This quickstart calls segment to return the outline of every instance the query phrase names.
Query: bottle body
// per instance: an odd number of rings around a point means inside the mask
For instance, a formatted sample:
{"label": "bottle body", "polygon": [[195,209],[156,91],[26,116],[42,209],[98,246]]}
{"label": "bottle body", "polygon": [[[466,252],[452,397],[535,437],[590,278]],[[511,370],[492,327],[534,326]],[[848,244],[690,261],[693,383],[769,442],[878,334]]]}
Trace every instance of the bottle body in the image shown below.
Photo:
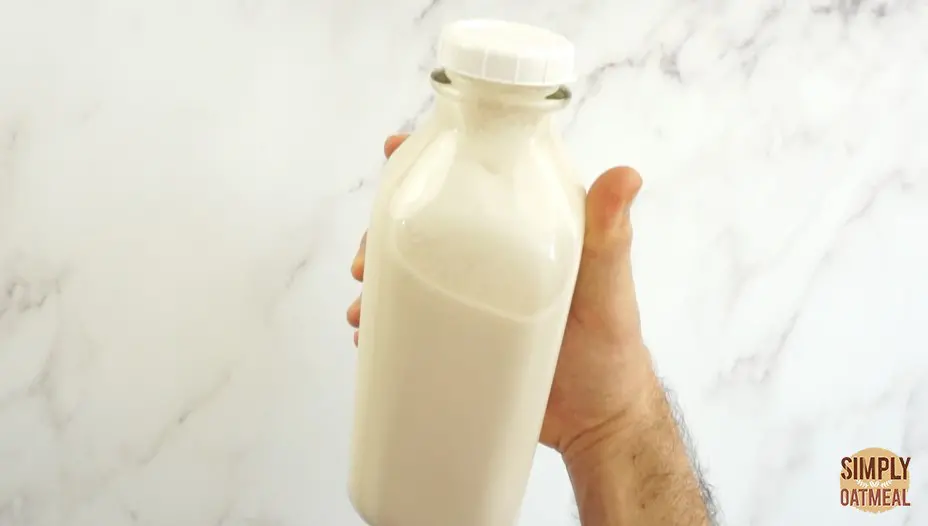
{"label": "bottle body", "polygon": [[375,204],[367,242],[359,346],[355,417],[349,493],[353,505],[371,526],[509,526],[516,520],[526,486],[563,335],[582,250],[585,191],[574,178],[550,121],[550,109],[559,103],[545,98],[545,92],[509,90],[440,75],[435,84],[440,96],[430,119],[391,157]]}

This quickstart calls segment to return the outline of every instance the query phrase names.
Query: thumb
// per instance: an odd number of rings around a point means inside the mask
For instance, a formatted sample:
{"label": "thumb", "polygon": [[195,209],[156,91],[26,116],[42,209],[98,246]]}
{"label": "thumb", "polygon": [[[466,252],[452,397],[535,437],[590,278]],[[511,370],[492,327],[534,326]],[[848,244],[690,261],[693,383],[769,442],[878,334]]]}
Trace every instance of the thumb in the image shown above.
{"label": "thumb", "polygon": [[606,171],[594,182],[587,196],[586,205],[586,229],[579,275],[573,302],[574,315],[583,320],[589,329],[611,339],[641,338],[637,304],[631,270],[630,252],[632,237],[632,229],[630,219],[630,208],[642,184],[641,176],[633,168],[619,167]]}
{"label": "thumb", "polygon": [[619,256],[626,253],[630,247],[631,237],[631,227],[629,215],[630,208],[642,184],[641,177],[633,168],[619,167],[606,171],[594,182],[588,194],[586,204],[586,225],[585,246],[599,253]]}

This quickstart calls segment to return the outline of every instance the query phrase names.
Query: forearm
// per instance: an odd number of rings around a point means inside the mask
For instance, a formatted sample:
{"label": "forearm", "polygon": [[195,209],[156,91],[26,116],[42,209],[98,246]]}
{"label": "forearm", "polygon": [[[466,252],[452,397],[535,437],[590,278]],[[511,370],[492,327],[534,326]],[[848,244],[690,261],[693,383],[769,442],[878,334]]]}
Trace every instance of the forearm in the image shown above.
{"label": "forearm", "polygon": [[690,460],[684,438],[666,396],[655,378],[653,390],[625,413],[604,424],[582,442],[575,444],[569,456],[565,455],[583,526],[708,526],[711,522],[710,506],[704,485]]}

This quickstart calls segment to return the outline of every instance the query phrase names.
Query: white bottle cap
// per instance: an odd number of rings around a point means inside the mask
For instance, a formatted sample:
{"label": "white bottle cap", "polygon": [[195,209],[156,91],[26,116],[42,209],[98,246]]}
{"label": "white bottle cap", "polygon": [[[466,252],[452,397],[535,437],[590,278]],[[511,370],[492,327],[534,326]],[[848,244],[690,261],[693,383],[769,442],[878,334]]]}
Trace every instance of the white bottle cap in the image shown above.
{"label": "white bottle cap", "polygon": [[443,29],[438,46],[438,64],[449,72],[476,79],[509,85],[532,86],[554,86],[574,81],[574,46],[567,38],[548,30],[523,24],[492,20],[466,20],[449,24]]}

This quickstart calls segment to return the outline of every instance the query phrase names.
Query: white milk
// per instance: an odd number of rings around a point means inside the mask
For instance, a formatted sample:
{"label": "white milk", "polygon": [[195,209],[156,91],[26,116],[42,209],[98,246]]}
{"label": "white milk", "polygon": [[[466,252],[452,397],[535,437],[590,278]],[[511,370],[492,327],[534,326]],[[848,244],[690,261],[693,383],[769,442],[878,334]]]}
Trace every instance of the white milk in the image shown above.
{"label": "white milk", "polygon": [[350,490],[351,502],[371,526],[511,526],[518,516],[540,430],[575,283],[582,246],[585,192],[573,176],[551,124],[552,113],[565,105],[570,95],[560,85],[572,70],[572,45],[562,37],[528,26],[484,21],[452,24],[443,32],[439,57],[442,68],[431,75],[438,95],[434,116],[406,141],[387,164],[383,185],[376,201],[366,248]]}

